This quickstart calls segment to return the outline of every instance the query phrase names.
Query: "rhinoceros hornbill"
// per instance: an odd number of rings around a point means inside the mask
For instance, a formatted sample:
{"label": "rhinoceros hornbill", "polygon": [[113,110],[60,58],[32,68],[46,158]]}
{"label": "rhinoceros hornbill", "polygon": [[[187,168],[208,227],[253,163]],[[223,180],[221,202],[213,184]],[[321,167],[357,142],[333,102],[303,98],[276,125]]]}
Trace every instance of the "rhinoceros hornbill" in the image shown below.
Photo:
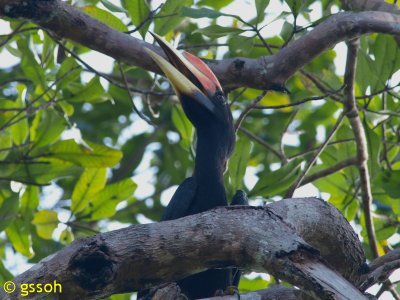
{"label": "rhinoceros hornbill", "polygon": [[[227,206],[227,199],[224,186],[223,176],[227,161],[233,150],[235,142],[235,133],[231,111],[218,80],[212,71],[202,60],[187,52],[179,53],[160,37],[154,34],[154,38],[160,45],[167,57],[168,61],[149,49],[145,49],[164,73],[171,83],[181,103],[185,113],[197,132],[197,139],[195,165],[193,177],[187,178],[178,188],[164,212],[162,220],[171,220],[198,213],[220,206]],[[182,292],[190,299],[210,297],[232,286],[237,286],[241,274],[236,268],[226,268],[224,269],[210,269],[182,279],[177,282]],[[232,201],[232,205],[247,204],[245,193],[238,191]],[[144,298],[145,292],[141,291],[138,295],[139,299]]]}

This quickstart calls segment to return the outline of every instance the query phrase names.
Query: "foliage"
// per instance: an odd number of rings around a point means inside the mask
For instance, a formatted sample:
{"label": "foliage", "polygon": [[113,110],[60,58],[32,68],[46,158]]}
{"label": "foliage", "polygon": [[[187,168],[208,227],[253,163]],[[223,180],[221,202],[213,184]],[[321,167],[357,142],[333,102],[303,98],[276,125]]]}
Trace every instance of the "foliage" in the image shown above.
{"label": "foliage", "polygon": [[[172,101],[166,80],[134,66],[122,65],[122,69],[136,90],[157,92],[135,94],[133,100],[154,125],[149,125],[132,112],[132,100],[125,87],[116,61],[110,76],[102,74],[98,65],[89,68],[75,56],[92,51],[69,41],[60,41],[34,24],[18,20],[7,20],[13,33],[2,37],[0,57],[9,54],[18,59],[18,64],[0,70],[0,230],[6,233],[0,235],[0,280],[10,278],[13,266],[8,262],[9,271],[4,265],[6,249],[12,249],[34,263],[77,238],[112,228],[140,222],[145,218],[158,221],[163,210],[161,199],[164,191],[180,183],[192,173],[194,131],[177,102]],[[235,151],[228,165],[226,183],[230,198],[238,187],[247,191],[251,200],[273,201],[284,197],[287,190],[297,179],[335,124],[343,107],[343,77],[336,69],[336,49],[326,51],[286,82],[291,95],[272,92],[266,95],[242,122]],[[283,1],[280,15],[273,14],[269,6],[279,1],[255,0],[251,9],[254,13],[248,18],[230,12],[240,1],[166,1],[162,7],[154,7],[144,0],[124,0],[121,6],[106,0],[79,0],[74,3],[84,12],[119,31],[138,32],[148,40],[150,29],[172,41],[183,36],[182,48],[189,47],[194,54],[208,58],[244,56],[253,58],[275,53],[291,39],[297,38],[331,14],[331,10],[339,4],[335,1]],[[398,229],[400,209],[400,126],[400,97],[399,80],[392,77],[400,67],[400,50],[392,37],[374,34],[362,37],[357,66],[356,87],[357,103],[368,142],[370,177],[373,195],[376,233],[380,251],[397,246],[395,237]],[[318,178],[312,183],[318,190],[317,194],[335,205],[354,225],[361,225],[361,233],[367,254],[369,250],[361,204],[360,180],[356,166],[348,166],[328,176]],[[307,175],[315,174],[356,155],[356,143],[349,122],[345,120]],[[235,120],[262,91],[245,88],[228,93]],[[242,281],[241,289],[249,290],[267,286],[268,281],[258,278]],[[266,35],[276,22],[280,23],[281,31]],[[153,176],[147,189],[146,174]],[[60,192],[57,198],[52,197],[56,190]],[[126,296],[113,296],[112,300],[122,298]],[[310,98],[302,104],[295,103]]]}

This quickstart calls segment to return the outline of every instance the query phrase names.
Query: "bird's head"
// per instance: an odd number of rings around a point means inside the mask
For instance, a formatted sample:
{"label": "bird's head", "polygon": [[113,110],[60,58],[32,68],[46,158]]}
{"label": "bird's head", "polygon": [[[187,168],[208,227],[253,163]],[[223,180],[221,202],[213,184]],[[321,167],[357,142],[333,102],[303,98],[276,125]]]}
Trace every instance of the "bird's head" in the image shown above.
{"label": "bird's head", "polygon": [[210,135],[219,137],[225,149],[225,155],[229,157],[233,149],[235,140],[235,136],[232,116],[229,105],[224,94],[221,86],[215,75],[207,65],[199,58],[187,52],[180,53],[170,45],[162,38],[155,34],[152,34],[161,47],[169,60],[165,59],[150,49],[145,49],[169,80],[179,98],[186,115],[193,125],[196,127],[198,134]]}

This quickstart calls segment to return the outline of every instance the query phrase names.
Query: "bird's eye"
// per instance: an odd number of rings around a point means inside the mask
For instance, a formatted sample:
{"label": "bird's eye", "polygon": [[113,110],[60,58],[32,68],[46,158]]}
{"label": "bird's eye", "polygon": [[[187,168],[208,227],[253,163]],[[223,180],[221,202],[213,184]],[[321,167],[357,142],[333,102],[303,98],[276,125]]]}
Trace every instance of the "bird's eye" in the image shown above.
{"label": "bird's eye", "polygon": [[218,91],[215,96],[216,100],[222,104],[225,104],[226,103],[226,99],[222,92],[220,92]]}

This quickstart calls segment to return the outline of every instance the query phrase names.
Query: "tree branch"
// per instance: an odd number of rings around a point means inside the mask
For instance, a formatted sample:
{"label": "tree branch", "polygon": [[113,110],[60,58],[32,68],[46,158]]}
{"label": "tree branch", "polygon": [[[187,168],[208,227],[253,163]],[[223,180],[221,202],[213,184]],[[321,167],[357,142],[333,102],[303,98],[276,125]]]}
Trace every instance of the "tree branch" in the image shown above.
{"label": "tree branch", "polygon": [[[238,266],[248,270],[265,271],[304,289],[309,295],[322,299],[366,299],[352,284],[327,265],[339,270],[350,282],[356,282],[362,274],[365,259],[360,242],[351,227],[342,215],[332,206],[318,199],[308,199],[286,199],[265,207],[223,207],[177,220],[134,226],[77,240],[67,247],[43,260],[32,268],[13,279],[17,286],[23,282],[36,283],[46,283],[56,281],[62,285],[63,293],[59,295],[60,299],[96,299],[112,294],[144,289],[165,282],[170,282],[205,269],[215,267]],[[0,290],[0,299],[18,299],[18,292],[8,295]],[[315,245],[321,249],[322,259],[315,249]],[[307,240],[313,240],[314,245],[310,246]],[[237,219],[241,219],[241,224],[237,227]]]}
{"label": "tree branch", "polygon": [[[245,86],[264,90],[276,85],[280,86],[299,69],[324,51],[332,47],[338,42],[372,32],[395,34],[400,34],[400,29],[398,25],[400,21],[400,15],[386,12],[377,12],[369,11],[356,13],[350,12],[336,14],[284,48],[277,54],[254,59],[246,58],[232,58],[207,62],[225,88],[235,88],[241,86]],[[92,18],[61,0],[45,1],[7,0],[0,0],[0,16],[4,16],[31,20],[47,30],[51,31],[60,37],[69,39],[121,61],[155,72],[160,73],[160,71],[143,49],[147,47],[163,56],[162,50],[155,46],[121,32],[116,31]]]}
{"label": "tree branch", "polygon": [[358,168],[360,176],[363,207],[368,238],[372,253],[375,258],[379,256],[375,234],[373,221],[371,213],[372,195],[370,183],[370,178],[368,166],[368,149],[365,131],[358,113],[355,96],[354,88],[356,69],[358,46],[359,48],[359,39],[348,41],[348,49],[346,67],[344,78],[345,84],[345,103],[346,111],[345,113],[349,121],[355,137],[357,148]]}

